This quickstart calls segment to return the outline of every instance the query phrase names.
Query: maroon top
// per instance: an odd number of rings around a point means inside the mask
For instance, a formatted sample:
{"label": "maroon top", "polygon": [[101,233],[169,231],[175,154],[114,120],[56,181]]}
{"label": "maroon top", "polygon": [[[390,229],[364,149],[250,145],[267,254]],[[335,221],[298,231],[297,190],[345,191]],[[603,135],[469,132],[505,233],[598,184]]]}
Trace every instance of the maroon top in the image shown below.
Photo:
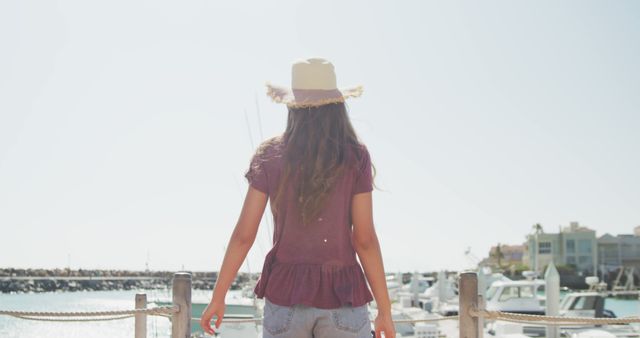
{"label": "maroon top", "polygon": [[[352,242],[351,204],[353,195],[372,191],[372,174],[370,157],[366,147],[360,146],[348,152],[347,159],[352,164],[336,182],[331,192],[326,205],[316,220],[304,226],[291,188],[286,193],[281,204],[274,216],[274,246],[266,256],[262,274],[254,291],[259,299],[265,297],[275,304],[286,306],[301,304],[326,309],[338,308],[345,305],[360,306],[373,300],[360,265],[357,260]],[[284,146],[280,141],[266,146],[263,151],[253,157],[250,168],[246,177],[252,187],[267,194],[272,201],[275,197],[281,173],[284,167]]]}

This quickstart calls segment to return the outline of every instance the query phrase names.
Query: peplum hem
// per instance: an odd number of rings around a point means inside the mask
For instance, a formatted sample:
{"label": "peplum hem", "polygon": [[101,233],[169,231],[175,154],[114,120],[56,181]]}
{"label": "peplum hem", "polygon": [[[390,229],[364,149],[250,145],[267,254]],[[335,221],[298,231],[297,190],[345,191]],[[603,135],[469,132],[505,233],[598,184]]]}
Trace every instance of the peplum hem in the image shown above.
{"label": "peplum hem", "polygon": [[358,307],[364,305],[373,300],[372,295],[368,287],[362,270],[359,264],[344,266],[317,264],[273,262],[270,266],[265,268],[254,291],[259,299],[265,297],[275,304],[285,306],[292,306],[297,304],[326,309],[333,309],[348,306]]}

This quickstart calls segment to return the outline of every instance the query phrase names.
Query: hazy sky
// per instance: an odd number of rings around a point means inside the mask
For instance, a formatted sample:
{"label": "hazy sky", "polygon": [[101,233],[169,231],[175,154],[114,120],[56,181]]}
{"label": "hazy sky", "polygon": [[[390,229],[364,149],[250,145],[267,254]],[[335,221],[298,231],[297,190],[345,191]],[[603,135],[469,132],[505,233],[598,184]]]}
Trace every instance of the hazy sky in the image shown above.
{"label": "hazy sky", "polygon": [[[340,85],[364,84],[365,95],[349,102],[351,118],[361,138],[368,146],[378,173],[374,212],[387,270],[461,269],[470,266],[465,249],[482,258],[495,243],[519,244],[537,221],[549,232],[576,220],[602,234],[630,233],[640,222],[640,6],[638,1],[287,1],[65,1],[8,1],[0,2],[0,267],[144,268],[148,256],[150,269],[218,270],[247,186],[243,174],[259,140],[284,130],[286,107],[272,103],[265,95],[264,81],[289,85],[291,61],[301,57],[322,56],[334,61]],[[264,221],[244,270],[258,271],[271,244],[269,228]]]}

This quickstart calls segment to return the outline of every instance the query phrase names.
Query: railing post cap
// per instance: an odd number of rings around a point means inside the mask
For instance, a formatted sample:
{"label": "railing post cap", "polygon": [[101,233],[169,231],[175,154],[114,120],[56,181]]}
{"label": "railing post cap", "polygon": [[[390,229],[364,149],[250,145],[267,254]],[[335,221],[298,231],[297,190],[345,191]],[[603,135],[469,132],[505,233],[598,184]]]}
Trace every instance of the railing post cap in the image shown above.
{"label": "railing post cap", "polygon": [[191,279],[192,277],[192,275],[190,273],[186,272],[177,272],[176,274],[175,272],[173,278],[176,279]]}

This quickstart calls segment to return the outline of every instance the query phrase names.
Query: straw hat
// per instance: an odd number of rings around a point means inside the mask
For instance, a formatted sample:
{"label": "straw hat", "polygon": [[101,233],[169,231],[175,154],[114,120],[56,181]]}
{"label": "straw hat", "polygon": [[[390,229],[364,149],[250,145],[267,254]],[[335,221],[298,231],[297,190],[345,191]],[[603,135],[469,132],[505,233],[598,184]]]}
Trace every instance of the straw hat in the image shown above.
{"label": "straw hat", "polygon": [[288,88],[267,83],[267,94],[275,103],[282,103],[294,108],[319,106],[326,104],[342,102],[351,97],[358,97],[362,94],[363,88],[359,86],[348,88],[337,88],[336,77],[333,64],[327,60],[322,58],[311,58],[304,60],[300,60],[293,63],[292,68],[292,79],[291,88]]}

